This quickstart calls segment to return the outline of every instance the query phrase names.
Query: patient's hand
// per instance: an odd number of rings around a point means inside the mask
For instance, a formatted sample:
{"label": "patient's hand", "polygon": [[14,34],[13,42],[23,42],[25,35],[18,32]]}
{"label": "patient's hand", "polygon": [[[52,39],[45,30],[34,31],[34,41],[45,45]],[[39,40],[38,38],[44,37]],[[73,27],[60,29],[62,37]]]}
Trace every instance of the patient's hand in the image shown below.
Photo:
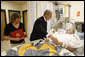
{"label": "patient's hand", "polygon": [[52,38],[54,36],[50,35],[49,34],[48,38]]}
{"label": "patient's hand", "polygon": [[69,46],[65,49],[67,49],[72,52],[76,50],[76,49]]}
{"label": "patient's hand", "polygon": [[59,41],[55,38],[50,38],[52,39],[54,44],[59,45],[60,45]]}

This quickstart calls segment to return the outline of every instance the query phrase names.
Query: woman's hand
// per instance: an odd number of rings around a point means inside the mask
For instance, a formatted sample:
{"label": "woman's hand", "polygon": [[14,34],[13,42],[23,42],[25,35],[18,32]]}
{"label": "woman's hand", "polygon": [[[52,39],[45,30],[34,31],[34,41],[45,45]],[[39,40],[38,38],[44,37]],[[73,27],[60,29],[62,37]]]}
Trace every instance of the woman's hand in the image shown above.
{"label": "woman's hand", "polygon": [[[18,41],[22,39],[22,38],[13,38],[9,36],[4,36],[5,39],[8,40]],[[23,39],[24,39],[25,38],[23,38]]]}
{"label": "woman's hand", "polygon": [[20,38],[13,38],[14,41],[18,41],[22,39]]}
{"label": "woman's hand", "polygon": [[22,39],[26,38],[24,37],[20,38]]}

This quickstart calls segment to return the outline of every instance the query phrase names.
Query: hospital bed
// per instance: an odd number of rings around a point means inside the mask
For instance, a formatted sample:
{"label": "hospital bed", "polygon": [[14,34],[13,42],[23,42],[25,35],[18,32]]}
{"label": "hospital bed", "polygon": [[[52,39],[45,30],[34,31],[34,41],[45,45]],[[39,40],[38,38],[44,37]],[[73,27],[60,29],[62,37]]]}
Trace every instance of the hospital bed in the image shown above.
{"label": "hospital bed", "polygon": [[[41,39],[38,40],[35,40],[36,41],[30,42],[30,43],[22,44],[14,47],[8,50],[1,52],[1,56],[20,56],[20,54],[18,52],[22,52],[23,53],[23,56],[79,56],[72,52],[71,52],[69,50],[66,49],[61,47],[62,46],[54,45],[53,43],[47,43],[47,44],[45,44],[45,41]],[[26,48],[29,48],[29,46],[28,45],[32,45],[32,47],[35,47],[36,48],[36,47],[39,48],[40,47],[41,48],[42,46],[44,46],[44,48],[46,48],[46,46],[45,45],[47,45],[48,47],[51,46],[51,47],[54,47],[54,49],[50,49],[48,48],[44,50],[39,50],[37,49],[37,50],[30,50],[30,51],[27,49],[25,50],[26,52],[24,52],[24,53],[22,51],[20,51],[20,48],[23,47],[25,48],[26,47]],[[82,57],[84,54],[80,54]],[[49,52],[51,53],[49,54]],[[43,48],[42,48],[43,49]],[[23,49],[24,50],[24,49]],[[26,51],[27,50],[27,51]],[[28,51],[28,52],[27,52]]]}

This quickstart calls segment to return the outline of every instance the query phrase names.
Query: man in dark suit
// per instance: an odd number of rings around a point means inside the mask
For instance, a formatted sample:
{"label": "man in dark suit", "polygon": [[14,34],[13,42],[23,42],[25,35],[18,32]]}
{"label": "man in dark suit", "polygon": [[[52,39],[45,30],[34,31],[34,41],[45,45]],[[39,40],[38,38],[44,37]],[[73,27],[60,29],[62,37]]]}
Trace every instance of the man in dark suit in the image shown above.
{"label": "man in dark suit", "polygon": [[47,33],[48,35],[47,30],[47,20],[50,20],[52,16],[52,12],[50,10],[46,10],[44,13],[44,15],[36,20],[34,24],[33,30],[30,37],[30,41],[39,40],[37,39],[42,39],[46,38]]}

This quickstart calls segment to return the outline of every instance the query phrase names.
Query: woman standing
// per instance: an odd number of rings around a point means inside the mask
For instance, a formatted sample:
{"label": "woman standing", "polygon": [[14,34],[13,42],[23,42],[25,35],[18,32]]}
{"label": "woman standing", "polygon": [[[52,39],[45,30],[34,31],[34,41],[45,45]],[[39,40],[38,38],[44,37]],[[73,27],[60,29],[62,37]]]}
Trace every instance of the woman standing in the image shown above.
{"label": "woman standing", "polygon": [[17,45],[18,44],[24,43],[24,41],[25,43],[24,38],[13,38],[10,33],[17,30],[22,29],[25,35],[26,35],[26,33],[24,27],[24,26],[21,22],[21,18],[20,14],[16,13],[13,13],[11,16],[11,22],[5,26],[4,33],[4,38],[8,40],[10,40],[12,47]]}

